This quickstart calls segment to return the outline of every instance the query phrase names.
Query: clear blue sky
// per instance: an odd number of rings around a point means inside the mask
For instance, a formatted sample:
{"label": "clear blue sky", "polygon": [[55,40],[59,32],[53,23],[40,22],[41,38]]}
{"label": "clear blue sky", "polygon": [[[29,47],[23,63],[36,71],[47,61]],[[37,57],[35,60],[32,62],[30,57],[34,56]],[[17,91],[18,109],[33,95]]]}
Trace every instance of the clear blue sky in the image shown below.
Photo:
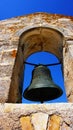
{"label": "clear blue sky", "polygon": [[[45,12],[53,14],[61,14],[69,16],[73,16],[73,0],[10,0],[12,1],[8,0],[0,0],[0,20],[2,20],[18,16],[20,16],[32,13],[39,12]],[[62,75],[61,73],[60,74],[59,73],[60,72],[61,72],[61,71],[61,67],[59,65],[58,68],[59,70],[58,74],[56,71],[56,69],[54,66],[54,70],[52,67],[51,72],[54,71],[55,71],[57,74],[58,75],[57,78],[55,74],[56,79],[55,77],[55,82],[57,82],[61,85],[63,90],[64,90],[64,87]],[[32,59],[32,63],[36,58],[33,57],[39,57],[38,58],[37,60],[44,63],[47,61],[43,61],[43,59],[42,60],[41,55],[43,55],[43,52],[40,56],[36,56],[36,54],[34,54],[34,56],[27,61],[30,61],[30,63]],[[66,101],[66,97],[65,93],[58,99],[54,101],[56,102],[60,102],[64,101],[62,102]],[[28,70],[27,71],[28,73],[32,73],[33,66],[31,69],[30,68],[29,64],[28,66],[25,67],[28,68],[30,69]],[[32,103],[28,101],[23,99],[23,102],[28,103]],[[45,57],[44,59],[46,59],[47,55],[49,58],[48,53],[46,56],[46,52],[44,56]],[[25,87],[29,85],[28,84],[30,83],[25,83]],[[26,79],[25,81],[27,82],[27,76],[26,74]],[[42,61],[39,60],[41,59]],[[30,72],[28,71],[30,70]],[[53,100],[52,102],[54,102]]]}
{"label": "clear blue sky", "polygon": [[5,19],[21,15],[28,14],[36,12],[45,12],[52,13],[63,14],[73,16],[73,0],[0,0],[0,20],[3,19]]}

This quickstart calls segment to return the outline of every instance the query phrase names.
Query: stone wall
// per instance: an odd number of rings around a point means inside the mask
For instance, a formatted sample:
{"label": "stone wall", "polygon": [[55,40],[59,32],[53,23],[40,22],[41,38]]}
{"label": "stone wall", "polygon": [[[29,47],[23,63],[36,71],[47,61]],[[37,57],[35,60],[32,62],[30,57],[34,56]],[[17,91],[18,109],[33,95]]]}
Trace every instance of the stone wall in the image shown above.
{"label": "stone wall", "polygon": [[32,105],[26,104],[28,105],[24,104],[1,104],[0,109],[0,130],[73,130],[73,104],[61,104],[57,103],[59,104],[38,104]]}
{"label": "stone wall", "polygon": [[72,54],[73,46],[73,29],[72,31],[73,25],[73,18],[59,15],[54,15],[43,13],[37,13],[29,15],[1,21],[0,22],[0,85],[1,83],[0,88],[0,102],[21,102],[21,96],[20,89],[23,89],[18,86],[21,86],[21,80],[23,76],[24,63],[23,63],[26,58],[33,53],[39,51],[48,51],[56,55],[62,63],[63,65],[63,70],[64,78],[66,89],[68,100],[71,102],[73,102],[73,87],[72,89],[73,81],[73,52]]}
{"label": "stone wall", "polygon": [[[56,55],[61,62],[63,66],[63,71],[64,79],[68,100],[69,102],[73,102],[73,53],[73,17],[64,16],[53,14],[55,15],[44,13],[34,13],[36,14],[32,14],[28,15],[0,21],[0,104],[0,129],[3,130],[21,130],[19,129],[25,130],[29,129],[30,130],[60,130],[72,130],[73,128],[73,103],[53,104],[44,104],[40,105],[36,104],[37,105],[16,104],[17,103],[21,103],[21,94],[22,88],[21,84],[22,84],[24,65],[24,62],[28,56],[35,52],[40,51],[47,51],[52,53]],[[10,104],[12,103],[16,103],[14,104]]]}

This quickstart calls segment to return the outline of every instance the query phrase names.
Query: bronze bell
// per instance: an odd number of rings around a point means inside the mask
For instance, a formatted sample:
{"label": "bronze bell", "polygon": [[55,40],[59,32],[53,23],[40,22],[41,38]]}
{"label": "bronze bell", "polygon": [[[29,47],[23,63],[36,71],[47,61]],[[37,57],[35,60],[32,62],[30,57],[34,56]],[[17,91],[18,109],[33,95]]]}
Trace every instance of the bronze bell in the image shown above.
{"label": "bronze bell", "polygon": [[28,87],[28,89],[27,87],[23,94],[24,98],[25,98],[32,101],[40,101],[42,103],[45,101],[47,101],[55,99],[61,96],[63,92],[61,88],[52,81],[51,74],[50,70],[45,66],[43,65],[39,65],[36,67],[35,68],[32,73],[32,78],[31,83]]}

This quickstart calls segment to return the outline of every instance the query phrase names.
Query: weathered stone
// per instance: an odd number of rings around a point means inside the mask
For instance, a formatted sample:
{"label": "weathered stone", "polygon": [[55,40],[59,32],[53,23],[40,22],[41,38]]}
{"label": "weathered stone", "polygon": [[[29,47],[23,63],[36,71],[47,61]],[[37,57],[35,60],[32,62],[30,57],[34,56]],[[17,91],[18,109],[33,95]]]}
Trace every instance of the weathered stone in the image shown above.
{"label": "weathered stone", "polygon": [[11,64],[14,63],[15,57],[16,59],[16,54],[17,50],[15,49],[9,49],[11,50],[6,50],[1,52],[2,56],[1,59],[1,63],[7,63]]}
{"label": "weathered stone", "polygon": [[19,121],[15,121],[12,119],[8,117],[6,120],[6,117],[3,116],[2,120],[0,117],[0,126],[1,130],[22,130],[20,125]]}
{"label": "weathered stone", "polygon": [[58,130],[60,129],[73,130],[73,104],[68,103],[60,104],[59,103],[55,104],[39,104],[34,105],[14,104],[3,104],[6,102],[11,102],[15,103],[17,102],[21,102],[22,92],[21,94],[22,89],[22,85],[21,84],[23,79],[24,63],[24,62],[29,55],[38,51],[46,51],[52,53],[56,55],[63,65],[64,78],[68,100],[69,102],[73,102],[73,49],[73,17],[54,14],[40,13],[37,13],[29,15],[14,18],[6,20],[0,21],[0,102],[2,103],[0,106],[0,129],[3,130],[21,130],[26,129],[33,130]]}
{"label": "weathered stone", "polygon": [[[29,55],[38,51],[46,51],[50,52],[54,54],[58,57],[61,62],[63,61],[64,72],[64,76],[65,84],[69,84],[71,82],[73,81],[73,66],[73,51],[72,47],[73,35],[73,17],[54,14],[38,13],[34,13],[36,14],[32,14],[25,16],[18,17],[6,20],[0,21],[0,61],[1,65],[4,64],[8,63],[13,65],[10,68],[10,70],[7,67],[6,70],[8,73],[7,69],[10,71],[11,76],[12,76],[11,85],[10,85],[11,87],[9,92],[10,94],[8,95],[15,95],[10,93],[12,93],[11,90],[12,87],[14,93],[14,89],[15,89],[12,85],[16,84],[18,83],[12,83],[13,77],[15,74],[17,78],[17,80],[14,80],[19,83],[21,81],[19,81],[22,74],[23,68],[23,63]],[[4,68],[4,73],[2,67],[0,71],[1,75],[5,76],[7,75]],[[17,94],[18,95],[22,95],[18,92],[19,90],[18,84],[15,90]],[[9,97],[11,100],[8,101],[13,102],[17,102],[15,101],[19,98],[17,97],[13,99]],[[69,93],[68,89],[73,89],[69,87],[71,86],[69,85],[67,85],[66,88],[67,93],[68,93]],[[63,50],[65,49],[65,52]],[[21,70],[21,71],[18,70],[22,69]],[[11,73],[12,71],[13,75]],[[67,51],[68,49],[68,52],[66,52]],[[67,63],[69,62],[70,64]],[[17,56],[16,54],[17,52]],[[63,52],[63,56],[62,54]],[[69,81],[69,83],[67,82]],[[13,68],[15,69],[12,69]]]}
{"label": "weathered stone", "polygon": [[73,83],[73,53],[72,55],[73,48],[73,44],[70,42],[72,41],[68,42],[67,42],[64,52],[64,73],[65,81],[66,91],[68,98],[69,102],[73,102],[72,98],[70,98],[70,94],[71,96],[73,93],[73,87],[72,89]]}
{"label": "weathered stone", "polygon": [[60,127],[61,117],[56,115],[52,115],[49,120],[49,126],[48,130],[60,130]]}
{"label": "weathered stone", "polygon": [[7,102],[8,98],[8,96],[10,85],[10,81],[11,83],[10,77],[3,77],[5,78],[0,78],[0,102],[3,103]]}
{"label": "weathered stone", "polygon": [[71,128],[71,130],[72,130],[73,126],[73,104],[68,103],[58,104],[60,103],[54,104],[37,104],[39,105],[35,104],[6,104],[8,103],[4,104],[3,103],[1,104],[0,105],[0,126],[1,124],[0,128],[3,128],[3,130],[9,129],[10,130],[26,130],[28,128],[30,130],[50,130],[48,129],[52,130],[56,130],[54,129],[58,130],[62,128],[64,128],[63,122],[64,123],[65,123],[67,127]]}
{"label": "weathered stone", "polygon": [[73,102],[73,91],[72,91],[69,96],[68,99],[69,102]]}
{"label": "weathered stone", "polygon": [[0,55],[0,61],[1,63],[2,54],[1,52]]}
{"label": "weathered stone", "polygon": [[47,126],[48,116],[48,114],[40,112],[36,112],[38,113],[32,114],[32,120],[31,120],[35,130],[46,130]]}
{"label": "weathered stone", "polygon": [[72,130],[72,128],[68,126],[64,121],[61,128],[61,130]]}
{"label": "weathered stone", "polygon": [[5,64],[0,64],[0,76],[3,77],[8,77],[12,76],[12,73],[13,65],[7,64],[3,65]]}
{"label": "weathered stone", "polygon": [[33,127],[30,120],[30,116],[25,116],[27,117],[22,117],[21,116],[20,121],[22,128],[22,130],[33,130]]}

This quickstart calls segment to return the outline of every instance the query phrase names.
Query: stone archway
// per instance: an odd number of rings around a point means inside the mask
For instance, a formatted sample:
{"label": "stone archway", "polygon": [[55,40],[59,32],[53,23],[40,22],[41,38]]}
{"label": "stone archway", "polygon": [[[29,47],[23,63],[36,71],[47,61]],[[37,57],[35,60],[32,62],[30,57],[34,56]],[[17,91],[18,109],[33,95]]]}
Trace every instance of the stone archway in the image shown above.
{"label": "stone archway", "polygon": [[22,84],[21,86],[23,77],[24,62],[28,56],[36,52],[41,51],[46,51],[52,53],[62,62],[63,56],[62,52],[62,48],[64,40],[63,35],[59,31],[52,28],[44,27],[35,27],[37,28],[32,28],[22,33],[19,40],[19,44],[17,54],[16,60],[13,73],[11,85],[9,95],[8,102],[21,102],[22,95],[21,94],[22,88]]}
{"label": "stone archway", "polygon": [[56,55],[59,59],[60,60],[62,61],[62,53],[63,39],[63,35],[58,31],[57,30],[46,27],[36,27],[38,28],[33,28],[28,30],[21,35],[20,38],[20,44],[22,47],[23,52],[24,56],[24,59],[33,53],[39,51],[47,51],[52,53]]}

